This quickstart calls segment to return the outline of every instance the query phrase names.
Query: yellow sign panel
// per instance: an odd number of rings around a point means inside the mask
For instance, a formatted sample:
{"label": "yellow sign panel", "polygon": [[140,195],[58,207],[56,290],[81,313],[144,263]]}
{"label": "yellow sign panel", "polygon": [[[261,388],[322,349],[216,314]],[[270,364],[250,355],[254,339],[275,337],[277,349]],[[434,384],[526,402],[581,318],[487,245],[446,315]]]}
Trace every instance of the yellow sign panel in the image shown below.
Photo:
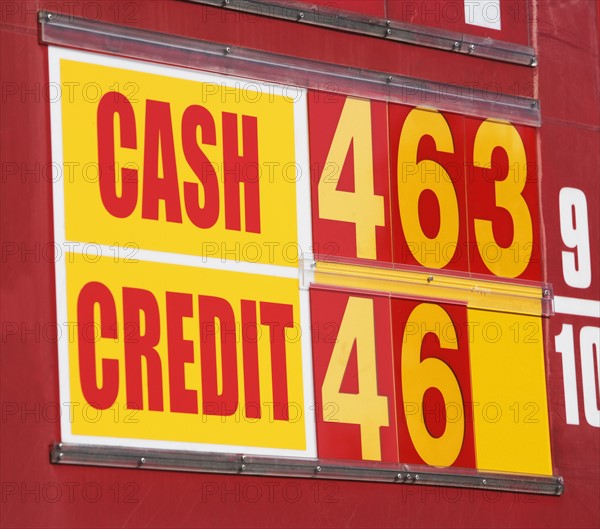
{"label": "yellow sign panel", "polygon": [[298,280],[141,261],[134,263],[105,258],[91,260],[80,254],[67,254],[67,321],[77,321],[73,339],[69,345],[70,399],[81,406],[72,414],[72,434],[77,435],[129,438],[211,444],[231,445],[235,439],[239,445],[298,450],[306,449]]}
{"label": "yellow sign panel", "polygon": [[122,68],[62,58],[59,65],[62,94],[62,143],[65,171],[66,240],[91,241],[110,246],[133,244],[140,248],[195,255],[212,258],[290,266],[297,266],[296,181],[303,176],[296,155],[295,122],[295,98],[271,86],[248,81],[227,82],[204,73],[201,81],[196,74],[169,69],[166,76],[157,65],[152,73],[130,67]]}
{"label": "yellow sign panel", "polygon": [[471,330],[470,353],[474,414],[474,424],[477,465],[479,469],[548,475],[552,475],[552,466],[544,360],[544,354],[541,318],[523,315],[502,313],[480,310],[468,310],[469,325]]}

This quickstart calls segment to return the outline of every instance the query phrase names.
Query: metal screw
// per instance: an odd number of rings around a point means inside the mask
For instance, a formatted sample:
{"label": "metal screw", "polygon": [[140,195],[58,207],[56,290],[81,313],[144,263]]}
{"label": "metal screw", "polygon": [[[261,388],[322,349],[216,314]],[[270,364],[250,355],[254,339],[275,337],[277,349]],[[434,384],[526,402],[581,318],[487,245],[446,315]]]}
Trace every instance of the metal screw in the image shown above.
{"label": "metal screw", "polygon": [[386,25],[389,26],[391,25],[391,21],[390,20],[386,20]]}
{"label": "metal screw", "polygon": [[543,292],[544,297],[548,297],[549,295],[549,290],[547,289],[546,288]]}
{"label": "metal screw", "polygon": [[561,484],[565,483],[564,482],[564,478],[561,476],[558,477],[558,482]]}
{"label": "metal screw", "polygon": [[58,458],[61,459],[65,456],[64,455],[62,452],[58,454]]}
{"label": "metal screw", "polygon": [[230,0],[223,0],[223,5],[225,6],[229,4]]}
{"label": "metal screw", "polygon": [[535,56],[533,56],[530,60],[530,66],[535,67],[536,67],[538,63],[537,61],[537,57]]}
{"label": "metal screw", "polygon": [[242,461],[246,461],[247,457],[246,455],[242,455],[241,457]]}
{"label": "metal screw", "polygon": [[385,36],[389,36],[392,32],[393,31],[389,28],[387,28],[385,32]]}
{"label": "metal screw", "polygon": [[144,464],[146,461],[147,460],[143,457],[141,457],[139,461],[141,463],[139,464]]}
{"label": "metal screw", "polygon": [[51,13],[47,13],[46,15],[46,19],[48,20],[52,20],[50,19],[54,18],[53,14]]}
{"label": "metal screw", "polygon": [[430,275],[427,279],[427,282],[430,283],[434,280],[434,276]]}
{"label": "metal screw", "polygon": [[231,48],[230,47],[226,47],[224,51],[225,51],[225,54],[229,54],[231,52]]}
{"label": "metal screw", "polygon": [[532,110],[533,109],[537,108],[538,104],[537,101],[533,101],[535,102],[532,102],[530,106],[531,106]]}
{"label": "metal screw", "polygon": [[482,484],[485,485],[487,484],[487,480],[486,479],[482,479]]}
{"label": "metal screw", "polygon": [[469,53],[473,52],[475,50],[475,46],[474,44],[470,44],[468,47],[469,51]]}
{"label": "metal screw", "polygon": [[61,449],[62,449],[63,445],[62,441],[61,443],[58,443],[58,448]]}
{"label": "metal screw", "polygon": [[399,481],[403,481],[403,475],[400,473],[398,473],[396,477],[397,480]]}
{"label": "metal screw", "polygon": [[386,79],[387,84],[388,83],[391,83],[393,79],[393,77],[392,76],[388,76]]}
{"label": "metal screw", "polygon": [[417,473],[415,476],[415,480],[417,480],[417,482],[420,478],[420,477]]}
{"label": "metal screw", "polygon": [[244,464],[242,464],[241,467],[241,471],[244,471],[246,469],[246,465]]}
{"label": "metal screw", "polygon": [[406,477],[407,480],[411,480],[412,478],[411,474],[407,474]]}
{"label": "metal screw", "polygon": [[453,49],[455,50],[459,50],[461,46],[460,43],[461,42],[455,41],[453,44]]}
{"label": "metal screw", "polygon": [[317,466],[316,468],[316,472],[321,472],[322,469],[321,466]]}
{"label": "metal screw", "polygon": [[304,14],[303,12],[299,12],[297,16],[298,20],[302,20],[304,18]]}

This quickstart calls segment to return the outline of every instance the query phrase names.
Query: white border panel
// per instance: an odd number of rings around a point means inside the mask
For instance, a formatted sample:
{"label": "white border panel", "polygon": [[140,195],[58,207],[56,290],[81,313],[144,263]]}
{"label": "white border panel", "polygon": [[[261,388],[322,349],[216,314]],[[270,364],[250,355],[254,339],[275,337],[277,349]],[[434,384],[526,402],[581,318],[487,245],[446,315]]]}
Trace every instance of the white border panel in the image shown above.
{"label": "white border panel", "polygon": [[[228,453],[241,453],[274,456],[316,457],[316,429],[315,424],[309,301],[308,291],[299,289],[301,328],[308,331],[301,333],[302,352],[306,450],[296,450],[256,447],[239,444],[226,445],[108,437],[73,435],[71,427],[71,403],[69,375],[69,333],[62,333],[58,340],[59,388],[61,407],[61,435],[63,441],[78,444]],[[60,86],[60,60],[65,59],[111,67],[236,88],[251,86],[269,94],[291,98],[289,87],[230,76],[226,76],[99,54],[48,46],[49,80],[52,86]],[[306,89],[294,87],[294,107],[297,183],[296,189],[297,209],[298,245],[302,252],[308,252],[312,239],[308,142],[308,122]],[[139,260],[289,278],[299,279],[299,268],[265,264],[243,262],[139,249],[134,257]],[[54,226],[55,244],[62,248],[72,248],[72,252],[79,253],[83,250],[73,241],[66,241],[63,178],[55,178],[53,182]],[[52,161],[60,167],[64,168],[63,147],[62,100],[58,98],[50,102]],[[66,251],[62,251],[55,267],[57,320],[62,324],[68,322],[67,306]],[[114,247],[94,245],[101,250],[101,255],[114,256]]]}

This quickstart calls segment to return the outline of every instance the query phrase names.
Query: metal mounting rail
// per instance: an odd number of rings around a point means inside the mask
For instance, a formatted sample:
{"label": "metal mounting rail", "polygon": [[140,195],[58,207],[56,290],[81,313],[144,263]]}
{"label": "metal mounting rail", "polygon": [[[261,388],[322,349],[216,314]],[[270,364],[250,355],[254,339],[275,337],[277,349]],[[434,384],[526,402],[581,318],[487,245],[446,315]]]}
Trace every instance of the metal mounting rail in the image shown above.
{"label": "metal mounting rail", "polygon": [[295,87],[431,108],[484,118],[498,119],[539,127],[541,120],[539,101],[535,99],[475,89],[471,86],[453,85],[422,80],[383,72],[350,67],[227,45],[164,33],[40,11],[38,15],[40,26],[40,40],[43,44],[64,46],[132,58],[275,83],[290,87],[289,97],[296,97]]}
{"label": "metal mounting rail", "polygon": [[382,482],[393,484],[431,485],[547,495],[562,495],[564,488],[562,477],[480,472],[468,469],[441,469],[408,465],[373,462],[356,462],[233,454],[227,454],[104,446],[55,443],[50,450],[51,463],[116,467],[138,469],[165,470],[262,476],[271,476]]}
{"label": "metal mounting rail", "polygon": [[537,67],[537,58],[533,49],[527,46],[430,27],[366,16],[342,10],[329,6],[322,6],[296,1],[287,5],[261,0],[184,0],[189,2],[241,12],[253,15],[262,16],[354,33],[359,35],[375,37],[397,42],[416,45],[443,50],[521,65]]}

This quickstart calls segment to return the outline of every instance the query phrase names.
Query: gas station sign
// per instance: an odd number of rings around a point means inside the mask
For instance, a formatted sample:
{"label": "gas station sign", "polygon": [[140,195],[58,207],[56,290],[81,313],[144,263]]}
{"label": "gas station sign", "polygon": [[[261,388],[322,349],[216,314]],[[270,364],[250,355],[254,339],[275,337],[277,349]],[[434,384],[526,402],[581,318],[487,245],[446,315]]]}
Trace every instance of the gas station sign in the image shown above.
{"label": "gas station sign", "polygon": [[[58,315],[65,322],[74,322],[73,338],[59,343],[61,402],[78,403],[88,412],[62,415],[62,439],[69,443],[423,465],[552,476],[542,318],[547,313],[550,291],[541,284],[539,204],[535,129],[502,120],[454,113],[51,47],[50,79],[62,88],[63,97],[52,105],[53,159],[70,170],[69,177],[54,183],[55,240],[71,248],[56,267]],[[134,421],[114,420],[116,410],[130,413]],[[94,257],[78,249],[94,244]],[[68,92],[77,83],[94,89]],[[114,252],[117,248],[134,250],[130,255]]]}

